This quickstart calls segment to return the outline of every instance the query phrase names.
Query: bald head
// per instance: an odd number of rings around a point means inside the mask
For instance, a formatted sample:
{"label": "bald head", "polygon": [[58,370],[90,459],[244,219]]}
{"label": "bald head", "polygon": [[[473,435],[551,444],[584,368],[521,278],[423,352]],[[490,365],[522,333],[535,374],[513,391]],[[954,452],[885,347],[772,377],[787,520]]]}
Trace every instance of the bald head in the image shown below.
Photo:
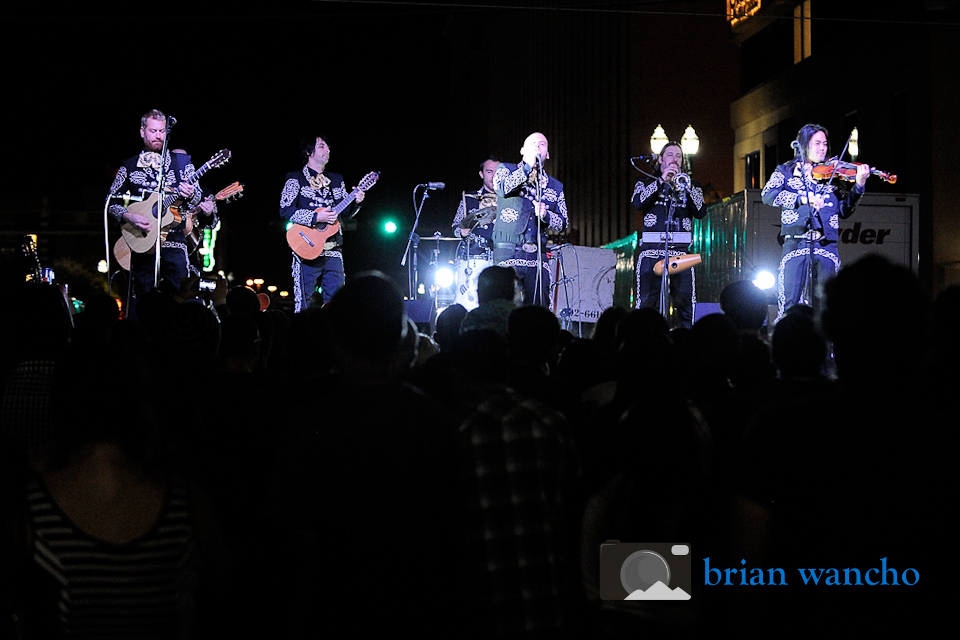
{"label": "bald head", "polygon": [[538,155],[543,160],[549,159],[548,142],[545,136],[542,133],[536,132],[529,135],[525,140],[523,146],[520,151],[524,162],[532,166],[535,162]]}

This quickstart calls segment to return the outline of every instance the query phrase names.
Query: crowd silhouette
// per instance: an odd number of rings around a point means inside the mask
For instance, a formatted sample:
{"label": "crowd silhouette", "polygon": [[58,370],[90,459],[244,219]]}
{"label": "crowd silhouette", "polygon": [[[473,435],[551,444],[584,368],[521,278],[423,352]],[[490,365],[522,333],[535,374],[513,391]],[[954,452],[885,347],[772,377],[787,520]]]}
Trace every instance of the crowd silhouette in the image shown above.
{"label": "crowd silhouette", "polygon": [[[515,281],[508,269],[491,268],[481,276],[480,309],[447,308],[430,327],[409,321],[398,286],[380,273],[356,274],[327,305],[294,315],[263,308],[255,291],[239,286],[209,304],[153,294],[140,301],[136,321],[119,319],[115,301],[97,297],[72,316],[57,286],[26,282],[10,293],[3,315],[3,378],[0,435],[3,637],[208,638],[244,634],[289,638],[316,637],[323,633],[410,632],[421,638],[635,638],[648,631],[687,637],[725,628],[745,635],[828,629],[885,630],[946,614],[946,562],[932,553],[946,530],[947,497],[954,484],[952,395],[960,381],[960,286],[950,286],[933,301],[910,270],[868,255],[826,282],[821,312],[798,306],[769,328],[763,295],[746,281],[727,287],[720,312],[673,331],[655,310],[606,309],[587,338],[575,337],[544,307],[515,305]],[[599,546],[609,542],[683,542],[693,548],[693,592],[689,602],[600,600]],[[901,585],[810,587],[796,573],[800,567],[868,569],[895,566]],[[789,585],[750,584],[752,569],[784,568]],[[714,584],[703,571],[706,556],[711,566],[734,570],[732,584]]]}

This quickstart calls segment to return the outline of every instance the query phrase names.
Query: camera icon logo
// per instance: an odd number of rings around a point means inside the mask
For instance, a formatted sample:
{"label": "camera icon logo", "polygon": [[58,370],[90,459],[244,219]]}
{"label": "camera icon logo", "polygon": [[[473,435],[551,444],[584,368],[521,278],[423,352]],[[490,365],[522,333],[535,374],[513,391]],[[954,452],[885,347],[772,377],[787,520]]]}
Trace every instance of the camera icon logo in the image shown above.
{"label": "camera icon logo", "polygon": [[692,564],[690,545],[685,543],[622,543],[611,541],[600,545],[600,568],[599,583],[601,600],[690,600],[692,588],[691,570]]}

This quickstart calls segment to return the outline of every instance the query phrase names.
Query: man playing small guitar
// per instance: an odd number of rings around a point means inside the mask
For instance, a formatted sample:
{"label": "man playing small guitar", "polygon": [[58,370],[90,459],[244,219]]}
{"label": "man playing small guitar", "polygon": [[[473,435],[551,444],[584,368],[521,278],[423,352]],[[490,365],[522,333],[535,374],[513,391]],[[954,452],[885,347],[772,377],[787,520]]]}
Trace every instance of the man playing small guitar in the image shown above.
{"label": "man playing small guitar", "polygon": [[[339,204],[351,198],[356,200],[341,213],[344,219],[356,214],[364,195],[362,190],[357,189],[352,193],[348,192],[342,175],[325,171],[330,155],[330,148],[324,135],[309,135],[301,143],[301,150],[306,162],[300,171],[287,173],[280,201],[279,215],[292,224],[307,227],[322,227],[336,224],[340,217],[335,210]],[[336,232],[325,240],[316,257],[303,258],[294,251],[292,261],[296,312],[300,312],[314,304],[325,304],[344,283],[344,274],[342,248],[343,234],[337,227]]]}

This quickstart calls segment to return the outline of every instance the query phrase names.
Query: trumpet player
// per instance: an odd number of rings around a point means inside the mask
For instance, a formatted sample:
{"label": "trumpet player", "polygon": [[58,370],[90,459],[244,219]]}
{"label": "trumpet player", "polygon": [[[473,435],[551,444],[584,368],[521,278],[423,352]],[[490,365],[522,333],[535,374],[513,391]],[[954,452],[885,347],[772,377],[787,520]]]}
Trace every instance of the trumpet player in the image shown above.
{"label": "trumpet player", "polygon": [[[637,226],[640,233],[669,231],[691,233],[693,228],[692,218],[702,218],[705,214],[702,188],[693,185],[687,172],[685,160],[680,143],[671,141],[663,147],[652,170],[653,177],[644,177],[636,183],[631,202],[639,212]],[[637,262],[637,291],[636,308],[657,308],[660,303],[663,278],[654,271],[655,263],[666,259],[668,253],[671,258],[688,254],[689,243],[688,242],[641,242]],[[692,325],[695,303],[695,268],[689,267],[669,274],[670,299],[679,325],[688,328]]]}

